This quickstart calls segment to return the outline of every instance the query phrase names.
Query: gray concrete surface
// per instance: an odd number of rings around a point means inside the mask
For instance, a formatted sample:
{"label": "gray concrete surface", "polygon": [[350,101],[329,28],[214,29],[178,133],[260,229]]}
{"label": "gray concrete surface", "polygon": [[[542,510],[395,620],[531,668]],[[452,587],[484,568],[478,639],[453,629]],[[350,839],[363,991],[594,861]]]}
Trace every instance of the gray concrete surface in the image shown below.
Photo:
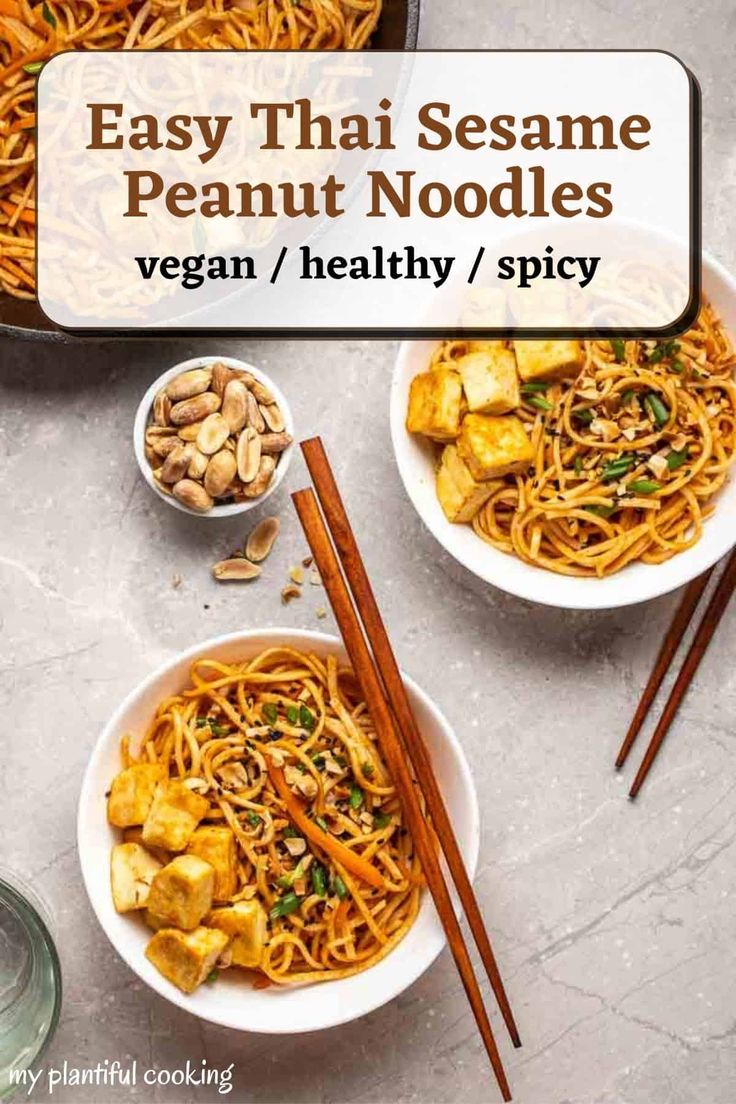
{"label": "gray concrete surface", "polygon": [[[92,344],[57,349],[2,343],[0,586],[3,636],[0,860],[29,877],[52,906],[64,968],[65,998],[61,1024],[45,1065],[91,1066],[107,1059],[172,1069],[187,1061],[238,1065],[231,1100],[373,1104],[497,1099],[465,999],[446,953],[410,992],[360,1022],[324,1033],[281,1039],[236,1034],[200,1023],[146,990],[118,959],[96,924],[82,887],[75,849],[75,808],[83,769],[100,728],[120,699],[154,664],[200,638],[242,626],[285,623],[317,627],[318,591],[284,610],[278,596],[286,568],[304,549],[287,494],[303,480],[300,461],[275,501],[284,522],[283,537],[262,581],[248,589],[220,588],[209,578],[209,564],[245,533],[243,522],[202,523],[175,514],[152,496],[137,474],[129,442],[136,400],[154,375],[179,358],[215,349],[245,355],[273,372],[290,397],[302,433],[321,432],[330,446],[401,661],[431,692],[455,725],[475,773],[484,820],[478,888],[526,1046],[517,1053],[497,1031],[518,1104],[731,1104],[736,1098],[736,918],[734,904],[736,837],[734,611],[727,615],[642,800],[632,807],[611,763],[677,597],[614,613],[572,614],[533,607],[478,585],[440,553],[407,502],[392,460],[387,423],[388,387],[395,347],[384,343],[259,343],[194,339],[177,343]],[[420,42],[427,46],[545,47],[650,46],[676,51],[698,75],[704,92],[704,240],[718,258],[734,269],[735,117],[731,59],[736,13],[730,3],[528,0],[513,4],[425,0]],[[114,1104],[122,1100],[198,1103],[222,1098],[213,1090],[145,1089],[57,1089],[52,1099],[68,1104]]]}

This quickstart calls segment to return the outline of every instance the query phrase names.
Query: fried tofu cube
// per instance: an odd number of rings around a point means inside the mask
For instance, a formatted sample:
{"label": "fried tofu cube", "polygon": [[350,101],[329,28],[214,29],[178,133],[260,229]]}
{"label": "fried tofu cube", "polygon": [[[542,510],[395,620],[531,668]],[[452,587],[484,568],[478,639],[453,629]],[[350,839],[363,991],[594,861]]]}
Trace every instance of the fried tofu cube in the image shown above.
{"label": "fried tofu cube", "polygon": [[165,768],[161,764],[147,763],[132,764],[119,773],[113,780],[108,800],[108,821],[119,829],[143,824],[149,812],[157,786],[166,776]]}
{"label": "fried tofu cube", "polygon": [[224,932],[230,939],[230,948],[232,955],[232,964],[253,969],[260,965],[266,937],[267,920],[265,911],[258,901],[254,900],[236,902],[228,907],[214,910],[207,918],[207,924]]}
{"label": "fried tofu cube", "polygon": [[464,418],[457,446],[459,455],[465,462],[473,478],[479,481],[492,479],[526,468],[533,460],[533,448],[521,420],[515,415],[496,416],[483,414],[469,414]]}
{"label": "fried tofu cube", "polygon": [[585,356],[582,344],[575,340],[559,341],[514,341],[514,347],[519,375],[523,381],[551,381],[576,376],[584,366]]}
{"label": "fried tofu cube", "polygon": [[114,904],[117,911],[121,913],[146,908],[151,884],[155,876],[162,867],[161,863],[138,843],[121,843],[113,848],[111,858],[111,885]]}
{"label": "fried tofu cube", "polygon": [[161,917],[154,913],[150,909],[146,909],[143,915],[144,922],[152,931],[156,932],[163,928],[169,927],[169,922],[165,918]]}
{"label": "fried tofu cube", "polygon": [[460,430],[462,386],[459,374],[452,368],[439,367],[416,376],[411,382],[409,398],[409,405],[406,425],[409,432],[423,435],[439,441],[453,440]]}
{"label": "fried tofu cube", "polygon": [[237,891],[237,854],[235,836],[230,828],[222,826],[203,826],[195,829],[187,848],[187,853],[195,855],[203,859],[211,865],[215,872],[214,899],[218,901],[229,900]]}
{"label": "fried tofu cube", "polygon": [[159,971],[165,977],[185,993],[191,993],[207,979],[228,943],[227,937],[223,932],[198,926],[192,933],[164,928],[153,936],[146,950],[146,956]]}
{"label": "fried tofu cube", "polygon": [[207,799],[191,790],[181,780],[171,780],[157,789],[149,813],[144,822],[142,837],[146,845],[163,848],[172,851],[183,851],[187,846],[194,831],[209,809],[209,803]]}
{"label": "fried tofu cube", "polygon": [[476,481],[473,477],[454,444],[445,445],[437,474],[436,489],[440,504],[449,521],[456,523],[466,523],[472,520],[494,491],[502,481]]}
{"label": "fried tofu cube", "polygon": [[213,866],[195,855],[179,855],[165,866],[153,878],[147,904],[151,913],[167,921],[169,925],[187,930],[197,927],[212,905],[215,876]]}
{"label": "fried tofu cube", "polygon": [[[123,833],[123,842],[128,843],[136,843],[144,845],[142,830],[142,826],[135,826],[124,829]],[[171,856],[164,849],[152,847],[148,847],[147,851],[163,865],[170,861]]]}
{"label": "fried tofu cube", "polygon": [[487,413],[499,415],[509,412],[520,405],[519,382],[516,367],[516,360],[513,352],[501,346],[497,348],[489,348],[470,352],[457,361],[457,368],[460,374],[469,412]]}

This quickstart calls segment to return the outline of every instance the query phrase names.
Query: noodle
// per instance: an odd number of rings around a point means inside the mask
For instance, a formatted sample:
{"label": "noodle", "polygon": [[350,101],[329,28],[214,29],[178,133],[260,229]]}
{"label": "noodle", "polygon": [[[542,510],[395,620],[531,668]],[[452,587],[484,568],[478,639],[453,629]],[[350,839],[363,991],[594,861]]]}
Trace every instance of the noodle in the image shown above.
{"label": "noodle", "polygon": [[198,780],[193,789],[210,803],[200,825],[229,826],[237,843],[237,891],[215,906],[256,899],[270,917],[259,969],[271,983],[284,984],[344,978],[365,970],[388,954],[412,926],[420,904],[421,874],[411,838],[403,827],[400,805],[377,746],[371,722],[350,669],[340,668],[332,655],[325,660],[287,648],[272,648],[244,664],[227,664],[204,658],[193,663],[189,688],[161,702],[134,761],[123,743],[123,762],[161,764],[170,779]]}
{"label": "noodle", "polygon": [[42,63],[56,53],[73,49],[104,50],[128,49],[223,50],[291,49],[301,50],[364,49],[379,20],[382,0],[281,0],[127,0],[45,0],[31,4],[29,0],[0,0],[0,288],[18,298],[35,299],[35,78]]}
{"label": "noodle", "polygon": [[[577,378],[522,389],[522,405],[515,411],[525,424],[534,452],[529,470],[497,480],[491,495],[472,520],[475,533],[487,543],[526,562],[564,575],[604,577],[633,562],[659,564],[697,543],[736,453],[736,391],[732,345],[713,309],[705,304],[692,328],[675,341],[585,341],[585,365]],[[431,368],[450,366],[468,351],[466,342],[444,342],[433,356]]]}

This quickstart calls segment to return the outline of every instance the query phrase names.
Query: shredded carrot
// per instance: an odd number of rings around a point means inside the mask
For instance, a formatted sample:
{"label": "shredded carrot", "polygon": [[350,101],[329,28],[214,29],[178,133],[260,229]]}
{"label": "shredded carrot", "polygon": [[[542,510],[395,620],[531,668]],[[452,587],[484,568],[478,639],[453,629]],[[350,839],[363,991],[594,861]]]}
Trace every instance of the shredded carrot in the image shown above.
{"label": "shredded carrot", "polygon": [[324,831],[308,817],[301,802],[297,799],[287,785],[282,771],[269,760],[267,766],[269,775],[286,808],[287,813],[303,834],[315,843],[354,875],[375,888],[383,889],[385,885],[384,879],[378,870],[370,863],[352,850],[348,848],[328,832]]}
{"label": "shredded carrot", "polygon": [[36,113],[31,113],[21,119],[15,121],[10,127],[8,133],[11,134],[17,133],[24,130],[33,129],[36,124]]}
{"label": "shredded carrot", "polygon": [[0,200],[0,208],[13,219],[33,225],[36,223],[36,215],[35,210],[28,208],[22,209],[18,215],[17,213],[20,206],[6,200]]}

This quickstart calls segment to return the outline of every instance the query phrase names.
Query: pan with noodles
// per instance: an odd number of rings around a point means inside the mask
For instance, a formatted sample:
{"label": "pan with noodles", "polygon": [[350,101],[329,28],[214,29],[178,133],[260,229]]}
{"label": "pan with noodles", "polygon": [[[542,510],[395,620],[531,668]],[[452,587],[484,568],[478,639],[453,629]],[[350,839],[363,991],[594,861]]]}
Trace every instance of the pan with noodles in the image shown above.
{"label": "pan with noodles", "polygon": [[444,545],[476,573],[521,596],[564,606],[592,608],[641,601],[688,581],[731,548],[733,495],[729,474],[736,449],[736,359],[729,334],[736,312],[733,280],[710,260],[704,268],[704,286],[711,296],[688,331],[667,340],[452,341],[404,345],[397,367],[392,400],[392,435],[404,481],[420,512]]}
{"label": "pan with noodles", "polygon": [[[167,997],[216,1022],[263,1031],[303,1030],[359,1015],[395,995],[430,963],[444,940],[422,886],[421,872],[360,691],[337,642],[319,635],[272,631],[214,641],[185,655],[138,689],[106,730],[91,762],[80,799],[79,844],[85,883],[107,933],[132,967]],[[408,686],[465,850],[472,865],[477,825],[474,794],[458,746],[442,718],[418,690]],[[283,1003],[282,1015],[270,1010]]]}
{"label": "pan with noodles", "polygon": [[45,60],[57,52],[69,50],[164,49],[362,49],[369,45],[384,49],[412,48],[416,42],[419,0],[303,0],[297,5],[290,0],[180,0],[69,0],[0,0],[0,291],[0,329],[49,331],[53,328],[36,303],[34,268],[35,238],[35,90],[37,75]]}

